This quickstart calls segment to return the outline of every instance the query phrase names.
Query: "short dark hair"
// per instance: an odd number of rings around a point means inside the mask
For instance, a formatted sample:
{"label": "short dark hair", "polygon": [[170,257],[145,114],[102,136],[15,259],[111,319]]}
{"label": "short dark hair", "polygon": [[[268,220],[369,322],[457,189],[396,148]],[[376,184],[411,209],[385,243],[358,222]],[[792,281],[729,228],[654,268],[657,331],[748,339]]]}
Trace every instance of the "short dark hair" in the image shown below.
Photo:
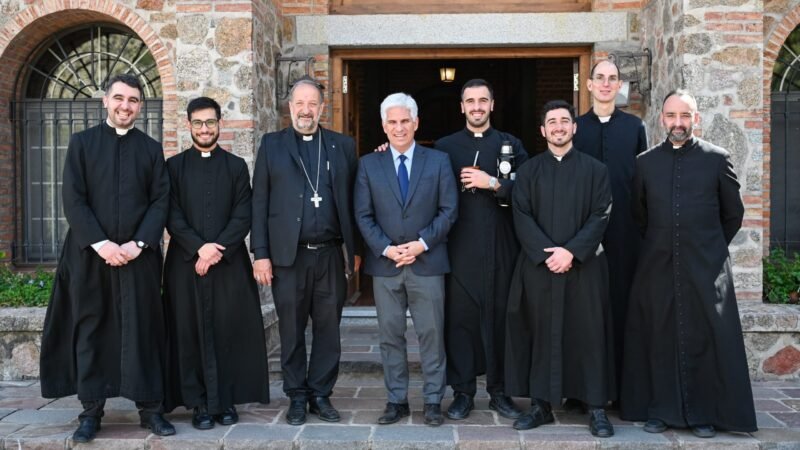
{"label": "short dark hair", "polygon": [[611,64],[616,68],[618,77],[621,76],[621,72],[619,67],[616,62],[612,59],[606,59],[598,61],[592,66],[590,73],[590,78],[593,78],[595,71],[596,68],[602,63],[606,62]]}
{"label": "short dark hair", "polygon": [[137,77],[129,73],[120,73],[109,78],[106,83],[105,90],[106,96],[113,85],[118,82],[121,82],[132,88],[138,89],[140,96],[140,100],[144,100],[144,94],[142,86],[140,82]]}
{"label": "short dark hair", "polygon": [[324,101],[324,94],[325,86],[318,82],[308,75],[305,75],[300,78],[296,80],[291,84],[288,97],[290,101],[293,97],[293,94],[296,88],[301,85],[310,85],[314,87],[318,90],[320,98],[320,102]]}
{"label": "short dark hair", "polygon": [[550,100],[543,106],[540,119],[541,119],[541,124],[544,125],[547,113],[553,110],[560,109],[566,109],[569,113],[572,121],[574,122],[576,117],[575,112],[575,108],[569,103],[563,100]]}
{"label": "short dark hair", "polygon": [[187,106],[187,119],[191,121],[193,112],[200,110],[213,108],[215,111],[217,120],[221,119],[221,108],[219,104],[213,99],[208,97],[199,97],[190,101]]}
{"label": "short dark hair", "polygon": [[667,93],[662,102],[662,110],[663,106],[670,97],[675,96],[686,96],[690,98],[695,103],[695,107],[697,105],[697,101],[693,94],[689,91],[685,89],[675,89]]}
{"label": "short dark hair", "polygon": [[494,90],[491,84],[487,81],[483,79],[478,78],[472,79],[467,81],[462,87],[461,92],[461,99],[463,100],[464,93],[466,89],[470,88],[479,87],[485,87],[489,90],[490,100],[494,99]]}

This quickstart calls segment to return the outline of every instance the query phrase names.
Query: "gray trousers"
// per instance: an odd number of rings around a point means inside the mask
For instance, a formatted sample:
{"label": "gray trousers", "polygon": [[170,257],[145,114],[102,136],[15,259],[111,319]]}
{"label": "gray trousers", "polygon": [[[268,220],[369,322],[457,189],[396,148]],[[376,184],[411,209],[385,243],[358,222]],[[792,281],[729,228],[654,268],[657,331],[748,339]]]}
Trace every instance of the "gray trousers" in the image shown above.
{"label": "gray trousers", "polygon": [[388,395],[388,401],[394,403],[407,403],[409,379],[405,333],[406,329],[406,310],[410,311],[419,342],[420,353],[424,382],[423,389],[424,403],[440,403],[445,391],[446,361],[444,342],[444,276],[421,276],[414,274],[410,266],[404,266],[401,274],[390,277],[373,277],[373,287],[378,319],[381,355],[384,368],[384,380]]}

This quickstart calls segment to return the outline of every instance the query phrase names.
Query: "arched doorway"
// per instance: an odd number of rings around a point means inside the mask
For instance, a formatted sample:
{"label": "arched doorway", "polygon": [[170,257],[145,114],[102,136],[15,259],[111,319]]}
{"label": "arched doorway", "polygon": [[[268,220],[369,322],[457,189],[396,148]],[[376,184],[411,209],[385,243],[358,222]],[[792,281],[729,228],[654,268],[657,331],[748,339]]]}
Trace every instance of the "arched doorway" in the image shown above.
{"label": "arched doorway", "polygon": [[771,114],[770,197],[770,246],[782,248],[790,254],[800,251],[800,149],[797,145],[800,140],[800,25],[787,37],[774,64],[771,85]]}
{"label": "arched doorway", "polygon": [[144,101],[141,114],[136,126],[157,140],[162,140],[162,87],[157,64],[147,46],[133,31],[119,25],[92,24],[58,34],[41,45],[22,74],[27,78],[17,85],[23,91],[18,102],[12,103],[12,121],[15,127],[15,145],[21,156],[22,211],[20,240],[15,241],[12,248],[15,264],[55,263],[67,228],[61,201],[61,180],[63,165],[71,134],[99,124],[106,116],[101,99],[106,82],[110,77],[120,73],[129,73],[138,77],[144,88]]}

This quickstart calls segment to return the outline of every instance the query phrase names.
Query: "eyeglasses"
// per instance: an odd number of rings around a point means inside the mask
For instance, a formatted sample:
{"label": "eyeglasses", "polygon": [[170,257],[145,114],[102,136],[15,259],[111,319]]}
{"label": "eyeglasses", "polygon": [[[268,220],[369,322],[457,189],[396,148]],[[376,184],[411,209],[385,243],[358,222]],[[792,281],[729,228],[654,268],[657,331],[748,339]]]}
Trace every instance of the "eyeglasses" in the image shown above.
{"label": "eyeglasses", "polygon": [[201,129],[204,124],[208,129],[214,129],[216,128],[218,124],[218,120],[216,119],[209,119],[205,121],[197,120],[192,120],[191,123],[191,127],[194,129]]}

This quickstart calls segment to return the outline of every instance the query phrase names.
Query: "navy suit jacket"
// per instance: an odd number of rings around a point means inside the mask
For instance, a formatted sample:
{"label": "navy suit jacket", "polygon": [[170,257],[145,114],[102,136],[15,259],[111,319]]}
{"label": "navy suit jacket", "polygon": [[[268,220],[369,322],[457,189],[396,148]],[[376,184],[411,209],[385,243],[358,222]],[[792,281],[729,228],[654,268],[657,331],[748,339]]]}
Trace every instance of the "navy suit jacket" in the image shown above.
{"label": "navy suit jacket", "polygon": [[[306,179],[301,167],[301,161],[293,128],[289,127],[280,131],[266,134],[262,138],[256,159],[252,183],[252,212],[251,249],[256,259],[271,258],[273,264],[279,266],[293,266],[298,247],[303,208],[304,194]],[[330,164],[330,174],[332,181],[334,197],[331,201],[335,203],[346,253],[348,270],[352,270],[354,262],[352,255],[360,254],[352,211],[352,189],[357,163],[354,140],[349,137],[320,127]]]}
{"label": "navy suit jacket", "polygon": [[456,182],[448,155],[440,151],[416,145],[413,156],[407,199],[403,205],[391,151],[371,153],[360,158],[354,191],[354,205],[356,221],[368,249],[365,253],[364,269],[367,274],[375,276],[393,276],[399,274],[402,268],[395,267],[395,262],[381,255],[387,246],[401,244],[422,238],[428,247],[410,267],[415,274],[423,276],[442,275],[450,271],[446,245],[446,237],[457,216],[458,195]]}

